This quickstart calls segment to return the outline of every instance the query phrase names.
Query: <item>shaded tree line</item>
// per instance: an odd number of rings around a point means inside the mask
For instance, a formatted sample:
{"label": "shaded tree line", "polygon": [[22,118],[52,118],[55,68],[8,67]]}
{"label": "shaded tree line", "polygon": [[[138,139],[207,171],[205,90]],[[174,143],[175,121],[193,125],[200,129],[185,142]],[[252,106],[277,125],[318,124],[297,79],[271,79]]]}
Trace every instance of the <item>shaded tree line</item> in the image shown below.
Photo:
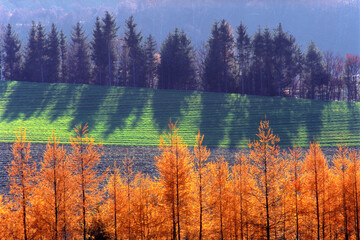
{"label": "shaded tree line", "polygon": [[126,157],[118,163],[114,161],[113,166],[103,174],[96,172],[102,154],[101,145],[88,135],[88,127],[75,127],[75,136],[71,137],[71,149],[68,153],[60,144],[54,132],[51,136],[39,165],[31,157],[30,143],[27,139],[25,130],[20,128],[16,133],[16,140],[12,147],[13,158],[7,168],[10,191],[8,195],[0,196],[0,236],[9,239],[272,239],[359,239],[360,233],[359,199],[360,195],[359,182],[360,175],[359,152],[340,145],[330,165],[322,152],[319,144],[313,141],[307,151],[296,147],[281,151],[277,144],[280,140],[273,132],[267,120],[260,122],[257,138],[249,142],[250,155],[236,154],[236,162],[231,167],[223,157],[209,162],[210,150],[202,144],[204,136],[198,133],[192,152],[182,139],[175,124],[170,122],[168,131],[160,137],[159,145],[160,155],[154,158],[158,176],[154,178],[132,170],[135,159]]}
{"label": "shaded tree line", "polygon": [[245,25],[241,23],[235,30],[224,20],[214,23],[208,41],[202,46],[195,49],[186,33],[176,28],[173,33],[170,33],[158,49],[157,44],[152,36],[143,37],[132,16],[126,20],[124,32],[120,36],[116,20],[108,11],[102,19],[97,16],[91,36],[86,35],[80,22],[74,26],[69,40],[53,23],[48,34],[41,23],[33,23],[29,32],[27,45],[23,47],[9,23],[2,38],[3,54],[2,68],[6,80],[42,82],[57,82],[156,88],[165,89],[191,89],[220,92],[237,93],[267,96],[275,96],[296,97],[327,100],[340,100],[357,101],[359,88],[360,57],[348,53],[345,57],[335,55],[329,51],[322,53],[318,50],[314,42],[310,43],[304,53],[292,34],[283,30],[281,23],[273,30],[259,27],[254,35],[250,36]]}

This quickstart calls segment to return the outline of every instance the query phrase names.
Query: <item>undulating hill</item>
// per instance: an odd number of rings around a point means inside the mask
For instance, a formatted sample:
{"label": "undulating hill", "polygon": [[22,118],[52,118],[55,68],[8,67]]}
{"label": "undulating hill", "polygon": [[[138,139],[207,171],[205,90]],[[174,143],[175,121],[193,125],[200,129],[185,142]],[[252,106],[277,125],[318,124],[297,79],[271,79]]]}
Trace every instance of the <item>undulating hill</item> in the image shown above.
{"label": "undulating hill", "polygon": [[211,147],[246,147],[249,140],[255,138],[260,120],[264,119],[265,115],[274,131],[281,139],[280,146],[300,145],[306,147],[309,141],[315,139],[320,142],[322,146],[334,146],[341,142],[351,145],[360,145],[360,103],[353,103],[281,98],[275,98],[233,94],[209,93],[193,91],[158,90],[133,88],[62,84],[54,84],[19,82],[0,82],[0,142],[13,142],[15,138],[15,130],[21,126],[27,128],[29,141],[45,143],[54,129],[63,143],[67,142],[74,126],[83,123],[88,123],[91,135],[98,141],[106,144],[142,146],[158,144],[159,136],[166,130],[169,119],[179,122],[180,132],[186,142],[190,145],[194,144],[196,134],[199,129],[205,136],[205,144]]}

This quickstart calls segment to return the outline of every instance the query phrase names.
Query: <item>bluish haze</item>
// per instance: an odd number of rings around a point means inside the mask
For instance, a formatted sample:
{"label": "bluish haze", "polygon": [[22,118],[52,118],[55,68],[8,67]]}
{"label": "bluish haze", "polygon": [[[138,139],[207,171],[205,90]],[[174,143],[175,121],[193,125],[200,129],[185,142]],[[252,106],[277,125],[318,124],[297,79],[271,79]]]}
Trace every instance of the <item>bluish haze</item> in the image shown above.
{"label": "bluish haze", "polygon": [[64,0],[0,0],[0,20],[1,26],[11,22],[22,40],[26,40],[31,21],[42,22],[49,29],[51,23],[53,22],[68,35],[73,25],[79,21],[84,24],[87,33],[90,39],[96,15],[102,17],[107,10],[115,15],[120,26],[119,35],[123,34],[125,21],[130,15],[134,15],[136,23],[145,36],[151,33],[160,44],[175,27],[183,29],[192,40],[193,45],[197,46],[206,42],[209,36],[212,25],[216,20],[226,19],[234,29],[242,22],[247,26],[251,35],[256,32],[259,26],[274,29],[281,22],[284,30],[292,34],[305,51],[309,41],[314,41],[321,51],[331,50],[335,53],[342,55],[349,53],[360,55],[360,1],[356,0],[277,0],[272,1],[266,0],[222,0],[221,4],[214,0],[185,0],[181,1],[167,0],[80,0],[73,1]]}

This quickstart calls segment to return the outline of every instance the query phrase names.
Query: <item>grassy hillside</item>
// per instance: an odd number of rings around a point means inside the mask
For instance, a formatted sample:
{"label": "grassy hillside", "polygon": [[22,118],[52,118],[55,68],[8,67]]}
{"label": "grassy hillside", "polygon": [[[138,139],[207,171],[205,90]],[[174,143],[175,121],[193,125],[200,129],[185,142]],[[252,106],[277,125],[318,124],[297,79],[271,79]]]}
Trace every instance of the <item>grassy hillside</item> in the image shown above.
{"label": "grassy hillside", "polygon": [[178,120],[181,134],[187,143],[192,145],[198,130],[205,134],[205,142],[208,146],[217,147],[246,147],[249,139],[255,137],[260,120],[264,119],[265,114],[276,134],[280,136],[282,146],[289,146],[293,144],[307,146],[309,141],[315,139],[320,142],[322,146],[333,146],[341,142],[356,145],[360,145],[360,104],[340,102],[315,101],[299,99],[274,98],[231,94],[209,93],[190,91],[157,90],[130,88],[64,84],[47,84],[19,82],[0,82],[0,142],[14,142],[14,130],[22,126],[27,128],[29,139],[33,142],[46,142],[54,128],[62,142],[68,142],[70,132],[75,124],[88,123],[90,128],[90,134],[105,144],[134,145],[157,145],[160,134],[166,129],[170,116],[174,122]]}

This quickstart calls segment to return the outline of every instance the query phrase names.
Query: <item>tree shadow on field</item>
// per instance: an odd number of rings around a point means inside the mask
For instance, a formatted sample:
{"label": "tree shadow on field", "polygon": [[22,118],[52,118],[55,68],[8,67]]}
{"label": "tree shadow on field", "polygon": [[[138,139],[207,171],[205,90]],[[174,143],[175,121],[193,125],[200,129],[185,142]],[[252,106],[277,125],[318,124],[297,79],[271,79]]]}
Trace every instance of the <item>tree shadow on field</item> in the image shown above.
{"label": "tree shadow on field", "polygon": [[[360,104],[359,102],[355,103],[351,103],[349,102],[348,101],[347,106],[349,112],[349,116],[350,118],[348,123],[347,124],[348,132],[353,134],[357,136],[357,143],[359,143],[360,129]],[[350,139],[348,140],[351,142],[352,142]]]}
{"label": "tree shadow on field", "polygon": [[47,107],[49,101],[52,97],[51,93],[54,85],[48,84],[42,84],[26,82],[12,82],[14,83],[7,82],[1,91],[10,91],[8,97],[4,97],[4,100],[7,101],[4,112],[2,116],[2,120],[9,122],[17,120],[20,118],[26,120],[34,116],[39,116]]}
{"label": "tree shadow on field", "polygon": [[105,125],[106,128],[104,134],[105,138],[106,138],[113,133],[118,129],[126,128],[129,123],[127,120],[131,115],[135,115],[135,120],[130,123],[133,128],[137,125],[141,118],[143,111],[143,109],[147,103],[149,97],[153,90],[141,88],[114,88],[114,90],[107,100],[111,99],[112,104],[109,106],[105,106],[109,108],[108,113],[109,114],[108,119]]}
{"label": "tree shadow on field", "polygon": [[83,85],[63,84],[58,84],[57,87],[57,91],[53,93],[53,101],[55,101],[53,105],[51,106],[49,116],[51,123],[55,121],[59,118],[64,116],[67,115],[67,112],[71,111],[76,101],[76,97],[77,93],[82,92],[81,88],[82,90]]}
{"label": "tree shadow on field", "polygon": [[325,101],[311,100],[306,100],[308,101],[304,101],[302,110],[304,113],[304,121],[306,121],[307,137],[308,137],[307,142],[307,143],[315,141],[319,141],[319,138],[321,135],[322,130],[323,126],[323,120],[322,115],[326,105],[330,102]]}
{"label": "tree shadow on field", "polygon": [[177,121],[181,122],[182,118],[183,118],[182,111],[186,111],[191,103],[191,102],[187,103],[185,100],[195,93],[194,91],[186,90],[188,91],[178,90],[158,90],[153,92],[152,101],[153,118],[159,129],[160,135],[164,131],[168,131],[168,126],[170,119],[174,123]]}
{"label": "tree shadow on field", "polygon": [[[228,134],[230,139],[230,147],[237,147],[241,144],[244,148],[248,143],[258,139],[256,135],[261,121],[265,120],[269,121],[270,127],[273,131],[280,139],[279,146],[284,147],[290,147],[296,144],[307,142],[320,135],[322,128],[321,113],[323,104],[315,104],[316,106],[311,107],[314,103],[312,101],[287,98],[273,97],[249,96],[239,96],[232,97],[232,117],[230,129]],[[306,133],[300,131],[301,128],[305,129]]]}
{"label": "tree shadow on field", "polygon": [[[276,144],[282,147],[292,147],[301,138],[301,134],[299,130],[303,121],[303,117],[305,112],[301,109],[302,104],[298,102],[294,99],[281,97],[262,97],[262,101],[263,101],[260,105],[262,109],[262,115],[261,119],[257,122],[256,130],[256,134],[258,134],[258,128],[260,124],[260,121],[265,119],[265,115],[266,113],[266,118],[269,122],[270,128],[273,129],[273,133],[280,138],[280,142]],[[257,138],[254,133],[253,139]]]}
{"label": "tree shadow on field", "polygon": [[1,100],[5,98],[5,94],[7,90],[9,82],[5,81],[1,81],[3,82],[0,81],[0,101]]}
{"label": "tree shadow on field", "polygon": [[232,100],[231,105],[233,106],[231,112],[232,118],[230,123],[228,135],[230,142],[228,147],[235,148],[242,144],[242,148],[247,145],[249,137],[251,137],[247,133],[248,129],[253,129],[256,123],[253,121],[248,121],[247,118],[249,114],[253,109],[249,107],[251,103],[251,99],[246,95],[239,95],[234,96]]}
{"label": "tree shadow on field", "polygon": [[201,115],[200,130],[201,134],[204,134],[204,145],[207,145],[209,147],[218,147],[226,134],[226,119],[228,115],[231,110],[231,107],[228,103],[228,94],[218,93],[205,93],[201,92],[201,102],[202,108]]}
{"label": "tree shadow on field", "polygon": [[102,106],[104,101],[106,98],[110,89],[109,87],[104,87],[87,85],[79,85],[79,87],[75,87],[79,90],[78,95],[78,99],[73,105],[74,107],[72,116],[74,117],[70,122],[68,128],[69,132],[73,130],[74,126],[77,126],[87,124],[90,130],[95,128],[96,122],[98,119],[98,112]]}
{"label": "tree shadow on field", "polygon": [[[322,122],[322,112],[324,107],[323,103],[315,100],[273,97],[266,100],[266,101],[272,108],[271,115],[267,113],[267,118],[270,122],[270,127],[273,129],[274,133],[280,137],[279,145],[282,147],[291,147],[294,145],[308,145],[309,141],[317,140],[321,135],[323,123]],[[268,105],[267,109],[271,109]]]}

